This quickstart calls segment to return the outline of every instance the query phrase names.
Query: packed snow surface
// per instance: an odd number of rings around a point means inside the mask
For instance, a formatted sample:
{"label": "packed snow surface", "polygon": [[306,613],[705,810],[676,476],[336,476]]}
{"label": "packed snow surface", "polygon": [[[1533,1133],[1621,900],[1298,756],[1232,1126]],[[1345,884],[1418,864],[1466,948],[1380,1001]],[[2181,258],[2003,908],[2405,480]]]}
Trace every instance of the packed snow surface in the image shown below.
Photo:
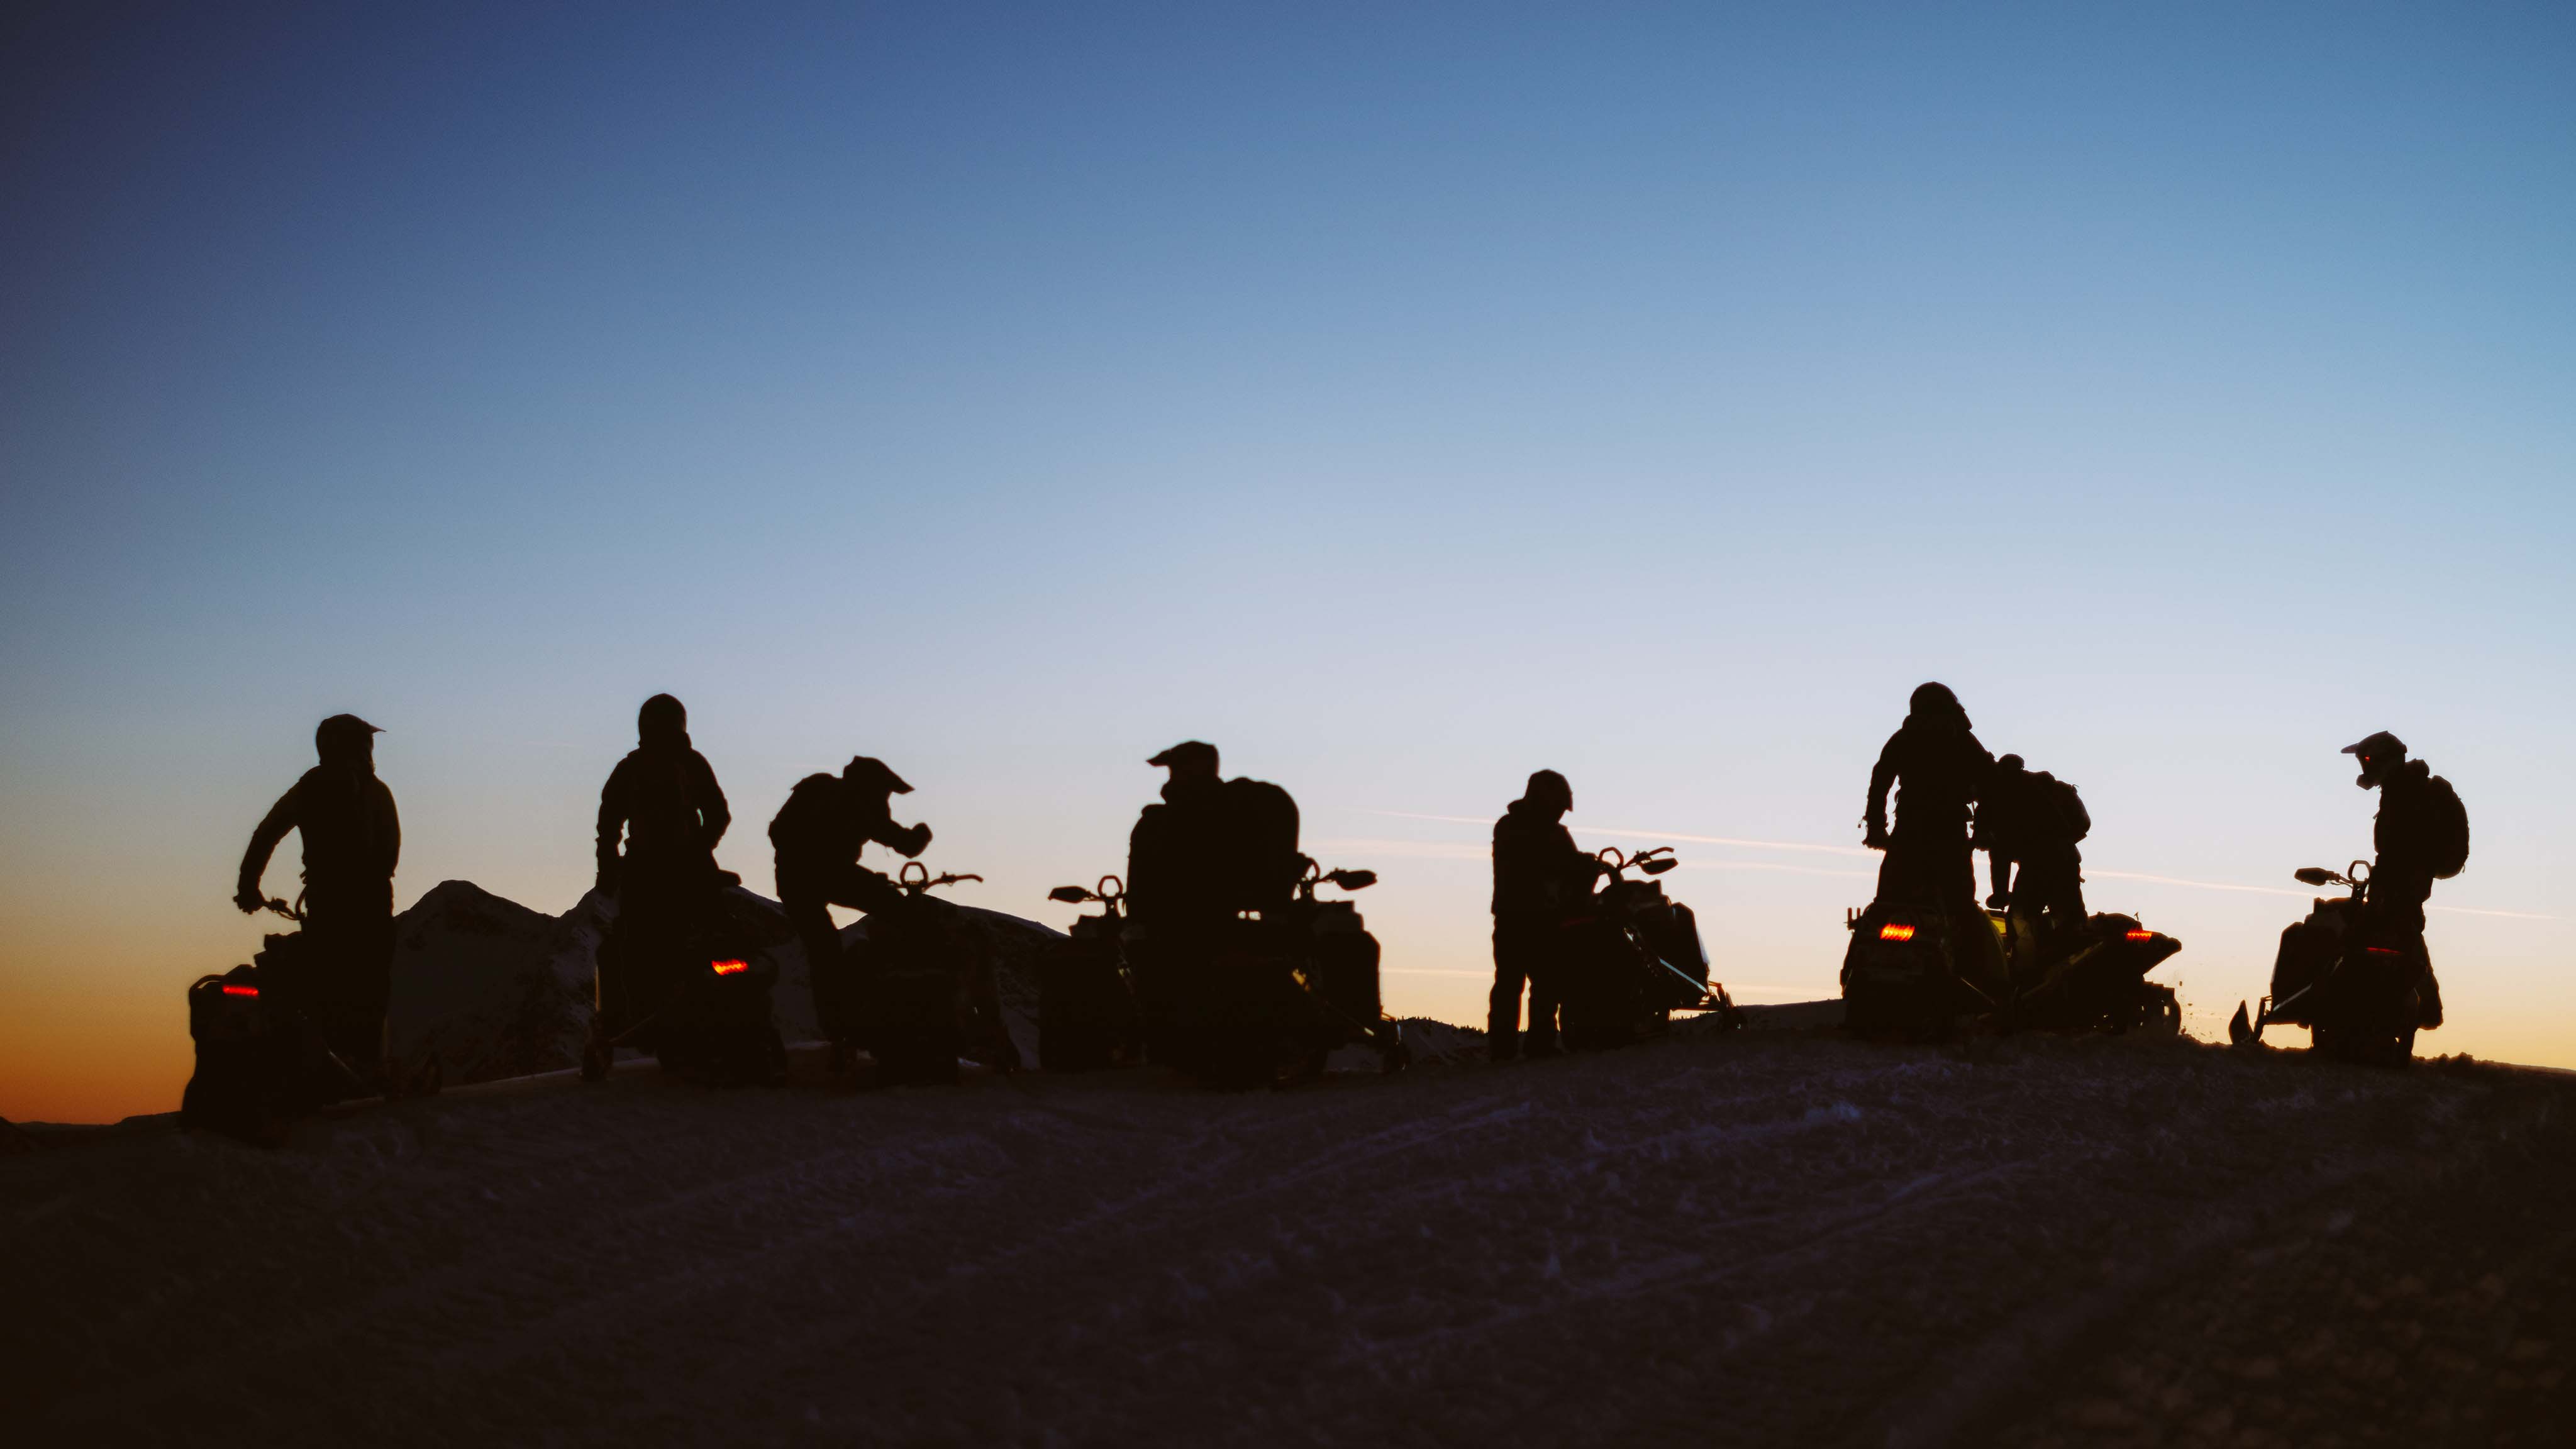
{"label": "packed snow surface", "polygon": [[2576,1443],[2565,1375],[2576,1355],[2576,1080],[2510,1069],[2431,1063],[2400,1074],[2167,1041],[2037,1039],[1897,1049],[1803,1031],[1693,1032],[1602,1056],[1501,1066],[1436,1061],[1400,1078],[1346,1073],[1285,1091],[1212,1095],[1156,1074],[971,1076],[957,1087],[862,1090],[826,1082],[808,1053],[788,1089],[694,1090],[640,1063],[593,1087],[560,1075],[333,1110],[274,1152],[152,1124],[39,1137],[42,1149],[0,1159],[0,1351],[15,1442],[1207,1445]]}

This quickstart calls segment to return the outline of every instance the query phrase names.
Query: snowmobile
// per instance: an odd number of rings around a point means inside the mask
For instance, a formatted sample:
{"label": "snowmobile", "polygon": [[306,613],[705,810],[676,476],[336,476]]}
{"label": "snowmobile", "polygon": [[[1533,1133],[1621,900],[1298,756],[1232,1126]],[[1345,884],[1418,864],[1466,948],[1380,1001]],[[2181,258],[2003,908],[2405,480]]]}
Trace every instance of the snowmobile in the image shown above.
{"label": "snowmobile", "polygon": [[1954,913],[1933,902],[1918,899],[1880,900],[1845,917],[1851,938],[1841,970],[1846,1031],[1862,1037],[1925,1040],[1944,1038],[1979,1022],[1994,1023],[2009,1002],[2011,991],[1991,918],[1974,908]]}
{"label": "snowmobile", "polygon": [[[428,1095],[441,1090],[441,1067],[433,1045],[389,1081],[377,1082],[334,1050],[316,1018],[326,996],[315,975],[319,965],[301,931],[267,936],[252,962],[192,983],[187,1000],[198,1065],[183,1092],[180,1116],[183,1126],[218,1131],[261,1145],[280,1145],[295,1116],[332,1102],[370,1096]],[[271,898],[264,908],[292,923],[304,920],[300,906]]]}
{"label": "snowmobile", "polygon": [[1128,1065],[1143,1059],[1143,1032],[1134,983],[1121,944],[1126,927],[1123,882],[1113,875],[1103,877],[1090,889],[1070,885],[1054,888],[1048,898],[1067,904],[1099,903],[1101,913],[1079,917],[1065,939],[1045,958],[1040,969],[1039,1057],[1045,1071],[1085,1071]]}
{"label": "snowmobile", "polygon": [[869,914],[866,935],[850,956],[860,984],[862,1031],[878,1084],[951,1083],[957,1079],[960,1057],[972,1043],[989,1065],[1006,1072],[1019,1066],[1016,1049],[1010,1045],[988,964],[977,957],[960,932],[955,906],[927,895],[931,889],[982,879],[981,875],[949,873],[932,876],[920,861],[907,861],[894,881],[907,898],[902,908]]}
{"label": "snowmobile", "polygon": [[1378,1052],[1383,1073],[1403,1071],[1412,1060],[1397,1023],[1383,1012],[1379,974],[1381,949],[1350,900],[1317,900],[1318,887],[1328,884],[1348,893],[1367,888],[1378,879],[1373,871],[1346,869],[1324,870],[1308,856],[1284,922],[1297,958],[1295,977],[1318,1004],[1328,1024],[1342,1034],[1338,1045],[1369,1045]]}
{"label": "snowmobile", "polygon": [[2369,910],[2369,863],[2354,860],[2342,874],[2316,867],[2298,869],[2294,878],[2311,887],[2345,886],[2346,896],[2315,898],[2309,915],[2283,930],[2268,993],[2251,1014],[2243,1003],[2230,1021],[2230,1040],[2238,1046],[2259,1046],[2263,1029],[2276,1022],[2309,1027],[2314,1049],[2330,1057],[2374,1064],[2403,1065],[2411,1060],[2417,1031],[2437,1028],[2443,1020],[2437,981],[2421,931],[2390,930],[2374,921]]}
{"label": "snowmobile", "polygon": [[735,872],[714,871],[703,889],[676,903],[676,914],[658,920],[650,937],[625,920],[612,927],[601,946],[594,974],[594,1012],[580,1067],[584,1081],[604,1080],[620,1046],[652,1052],[666,1070],[706,1085],[784,1084],[788,1059],[771,1011],[778,966],[731,907],[730,891],[741,882]]}
{"label": "snowmobile", "polygon": [[[1665,1032],[1675,1011],[1714,1013],[1731,1028],[1743,1020],[1722,986],[1710,983],[1708,958],[1691,908],[1669,899],[1656,879],[1679,864],[1670,846],[1628,855],[1610,846],[1597,853],[1608,878],[1592,896],[1586,913],[1567,920],[1564,979],[1558,983],[1564,1045],[1571,1051],[1619,1046]],[[1628,879],[1630,869],[1645,878]]]}
{"label": "snowmobile", "polygon": [[2171,1035],[2180,1031],[2181,1012],[2173,988],[2144,979],[2147,973],[2182,949],[2179,940],[2144,927],[2135,917],[2097,912],[2078,925],[2045,929],[2020,910],[1986,913],[2002,943],[2015,990],[2003,1021],[2012,1027],[2055,1031],[2123,1033],[2134,1029]]}
{"label": "snowmobile", "polygon": [[1208,1086],[1231,1088],[1286,1084],[1320,1074],[1332,1049],[1357,1041],[1377,1047],[1385,1071],[1399,1071],[1410,1061],[1394,1023],[1385,1019],[1378,1002],[1378,946],[1349,902],[1317,900],[1322,884],[1353,892],[1375,883],[1373,871],[1323,870],[1310,858],[1299,856],[1300,874],[1284,907],[1241,911],[1221,926],[1211,948],[1168,958],[1141,928],[1129,928],[1130,958],[1146,964],[1141,977],[1150,1057]]}

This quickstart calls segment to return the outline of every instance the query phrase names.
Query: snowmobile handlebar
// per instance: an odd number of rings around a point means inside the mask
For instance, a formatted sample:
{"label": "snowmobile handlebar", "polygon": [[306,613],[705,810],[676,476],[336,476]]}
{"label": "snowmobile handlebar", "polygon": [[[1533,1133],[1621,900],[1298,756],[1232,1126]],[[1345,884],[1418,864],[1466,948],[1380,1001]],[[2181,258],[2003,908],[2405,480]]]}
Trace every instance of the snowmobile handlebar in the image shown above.
{"label": "snowmobile handlebar", "polygon": [[906,861],[899,871],[896,882],[899,887],[909,893],[918,895],[932,888],[968,881],[981,882],[984,878],[976,874],[942,873],[934,878],[920,861]]}
{"label": "snowmobile handlebar", "polygon": [[1301,857],[1304,861],[1303,873],[1298,881],[1298,894],[1301,899],[1312,900],[1319,885],[1329,884],[1345,891],[1356,891],[1374,885],[1378,878],[1374,870],[1341,868],[1325,871],[1313,857]]}
{"label": "snowmobile handlebar", "polygon": [[1123,881],[1115,874],[1102,876],[1091,890],[1073,885],[1059,886],[1049,892],[1049,899],[1068,904],[1100,903],[1114,907],[1124,899]]}
{"label": "snowmobile handlebar", "polygon": [[1605,847],[1596,853],[1596,858],[1605,866],[1613,879],[1624,879],[1623,871],[1634,868],[1649,876],[1662,875],[1679,864],[1671,846],[1653,848],[1633,855],[1626,854],[1616,847]]}
{"label": "snowmobile handlebar", "polygon": [[2344,872],[2339,873],[2320,867],[2305,867],[2294,872],[2294,878],[2304,884],[2314,887],[2338,885],[2352,889],[2357,897],[2366,896],[2370,878],[2370,870],[2368,861],[2357,860],[2350,863]]}
{"label": "snowmobile handlebar", "polygon": [[292,922],[301,922],[304,918],[302,908],[302,899],[299,895],[298,901],[292,905],[280,898],[269,898],[264,903],[263,908]]}

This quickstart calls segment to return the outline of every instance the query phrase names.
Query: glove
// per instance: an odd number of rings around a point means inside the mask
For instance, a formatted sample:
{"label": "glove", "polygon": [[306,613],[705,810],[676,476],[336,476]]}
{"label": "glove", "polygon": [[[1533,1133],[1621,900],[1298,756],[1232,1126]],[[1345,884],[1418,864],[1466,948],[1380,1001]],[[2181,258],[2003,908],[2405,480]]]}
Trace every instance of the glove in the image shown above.
{"label": "glove", "polygon": [[233,900],[238,909],[245,914],[255,914],[266,907],[266,901],[255,883],[247,883],[239,886]]}
{"label": "glove", "polygon": [[1870,850],[1884,851],[1889,848],[1889,838],[1883,824],[1875,819],[1865,822],[1864,846]]}
{"label": "glove", "polygon": [[908,858],[917,858],[931,841],[933,832],[926,822],[918,824],[898,833],[902,838],[893,845],[899,853]]}

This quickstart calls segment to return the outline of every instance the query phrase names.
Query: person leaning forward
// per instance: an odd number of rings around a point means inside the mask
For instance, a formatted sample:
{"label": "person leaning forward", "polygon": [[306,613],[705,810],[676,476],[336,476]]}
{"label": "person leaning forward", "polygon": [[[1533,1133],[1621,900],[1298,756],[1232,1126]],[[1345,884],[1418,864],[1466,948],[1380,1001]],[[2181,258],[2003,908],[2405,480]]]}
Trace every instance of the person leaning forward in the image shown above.
{"label": "person leaning forward", "polygon": [[261,880],[276,847],[290,829],[301,835],[303,864],[302,943],[313,965],[311,1015],[326,1045],[370,1086],[390,1081],[386,1032],[393,945],[392,879],[400,856],[400,827],[394,798],[374,772],[371,741],[378,728],[353,715],[341,714],[322,721],[314,734],[319,762],[282,795],[255,829],[239,868],[234,903],[247,914],[265,906]]}
{"label": "person leaning forward", "polygon": [[[1540,769],[1529,777],[1522,797],[1512,802],[1494,826],[1492,840],[1495,980],[1489,998],[1489,1051],[1494,1060],[1553,1055],[1557,1049],[1557,1017],[1566,921],[1588,898],[1603,865],[1577,847],[1561,819],[1573,806],[1569,782],[1558,772]],[[1518,1029],[1524,985],[1529,996],[1529,1022],[1525,1047]]]}
{"label": "person leaning forward", "polygon": [[918,857],[933,837],[929,825],[897,826],[891,815],[890,797],[913,789],[877,758],[853,757],[838,776],[819,772],[799,782],[767,830],[774,849],[775,877],[781,906],[806,953],[817,1021],[836,1043],[854,1039],[855,983],[848,979],[846,956],[828,907],[838,905],[872,914],[905,908],[907,896],[883,875],[858,863],[866,844],[878,843],[908,858]]}

